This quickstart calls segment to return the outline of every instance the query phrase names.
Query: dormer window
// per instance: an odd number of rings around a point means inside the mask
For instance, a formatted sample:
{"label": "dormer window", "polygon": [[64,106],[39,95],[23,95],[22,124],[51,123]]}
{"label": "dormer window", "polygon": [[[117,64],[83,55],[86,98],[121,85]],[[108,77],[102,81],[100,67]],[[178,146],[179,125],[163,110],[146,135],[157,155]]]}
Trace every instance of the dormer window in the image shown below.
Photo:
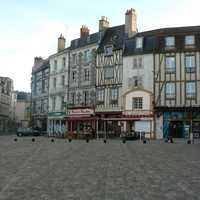
{"label": "dormer window", "polygon": [[113,46],[106,46],[104,50],[106,56],[110,56],[113,55]]}
{"label": "dormer window", "polygon": [[143,47],[143,37],[137,37],[136,40],[136,49],[142,49]]}
{"label": "dormer window", "polygon": [[194,35],[189,35],[185,36],[185,45],[187,46],[191,46],[195,44],[195,39]]}
{"label": "dormer window", "polygon": [[165,40],[165,47],[175,47],[175,37],[171,36],[170,37],[166,37]]}

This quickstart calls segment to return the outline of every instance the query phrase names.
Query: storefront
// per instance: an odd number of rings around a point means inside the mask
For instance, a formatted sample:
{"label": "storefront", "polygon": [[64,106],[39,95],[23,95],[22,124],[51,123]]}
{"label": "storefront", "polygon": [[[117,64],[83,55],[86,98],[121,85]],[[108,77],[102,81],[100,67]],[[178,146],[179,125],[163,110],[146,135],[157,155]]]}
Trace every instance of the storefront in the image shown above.
{"label": "storefront", "polygon": [[196,138],[200,138],[200,113],[193,110],[189,111],[185,111],[173,112],[163,112],[163,137],[165,138],[171,135],[176,138],[189,138],[190,136],[190,132],[192,132],[194,137]]}
{"label": "storefront", "polygon": [[103,112],[101,113],[96,113],[97,119],[97,130],[96,130],[98,138],[99,137],[105,137],[109,138],[116,137],[120,137],[122,126],[121,119],[122,113],[120,112]]}
{"label": "storefront", "polygon": [[94,113],[94,109],[90,108],[75,108],[73,109],[69,109],[68,112],[67,118],[68,130],[69,132],[73,132],[75,134],[83,134],[89,129],[94,131],[95,129],[96,131],[96,118]]}
{"label": "storefront", "polygon": [[65,112],[52,112],[48,113],[48,135],[51,136],[59,137],[63,137],[67,130],[66,123],[66,118],[65,120],[66,115]]}

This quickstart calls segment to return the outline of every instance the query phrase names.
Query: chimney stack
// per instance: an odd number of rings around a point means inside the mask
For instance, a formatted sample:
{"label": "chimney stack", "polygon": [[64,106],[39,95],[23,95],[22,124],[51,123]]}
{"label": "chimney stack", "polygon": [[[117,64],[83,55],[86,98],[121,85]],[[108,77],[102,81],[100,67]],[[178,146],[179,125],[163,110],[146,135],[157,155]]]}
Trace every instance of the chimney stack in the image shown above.
{"label": "chimney stack", "polygon": [[88,36],[89,34],[89,30],[87,26],[82,26],[80,29],[80,38],[83,38]]}
{"label": "chimney stack", "polygon": [[131,9],[126,11],[125,16],[125,32],[128,37],[130,37],[134,36],[137,32],[137,17],[135,9],[131,8]]}
{"label": "chimney stack", "polygon": [[61,34],[59,38],[58,39],[58,52],[59,52],[65,49],[65,39],[63,35]]}
{"label": "chimney stack", "polygon": [[34,66],[39,65],[44,61],[42,57],[34,57]]}
{"label": "chimney stack", "polygon": [[100,33],[101,31],[105,31],[108,27],[109,29],[109,22],[107,17],[104,16],[103,15],[99,21],[99,29]]}

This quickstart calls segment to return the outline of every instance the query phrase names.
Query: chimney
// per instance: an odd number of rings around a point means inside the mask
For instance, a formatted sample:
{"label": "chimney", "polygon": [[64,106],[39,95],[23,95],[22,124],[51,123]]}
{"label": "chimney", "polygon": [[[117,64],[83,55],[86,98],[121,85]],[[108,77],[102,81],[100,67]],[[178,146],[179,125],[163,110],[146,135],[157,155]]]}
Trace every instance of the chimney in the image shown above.
{"label": "chimney", "polygon": [[63,35],[61,34],[59,38],[58,39],[58,52],[59,52],[65,49],[65,39]]}
{"label": "chimney", "polygon": [[89,34],[89,30],[87,26],[82,26],[80,29],[80,38],[83,38],[88,36]]}
{"label": "chimney", "polygon": [[109,22],[107,17],[104,16],[103,15],[99,21],[99,32],[104,31],[109,27]]}
{"label": "chimney", "polygon": [[130,37],[134,36],[137,32],[137,17],[135,9],[131,8],[131,9],[126,11],[125,16],[125,32],[128,37]]}
{"label": "chimney", "polygon": [[34,66],[39,65],[43,62],[43,58],[41,57],[35,57],[34,60]]}

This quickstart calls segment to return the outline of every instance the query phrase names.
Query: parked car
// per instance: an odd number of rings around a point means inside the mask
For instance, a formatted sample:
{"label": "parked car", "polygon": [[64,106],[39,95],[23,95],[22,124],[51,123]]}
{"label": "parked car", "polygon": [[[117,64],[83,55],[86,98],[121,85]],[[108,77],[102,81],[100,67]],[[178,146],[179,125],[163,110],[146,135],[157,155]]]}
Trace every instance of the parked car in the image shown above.
{"label": "parked car", "polygon": [[130,133],[123,134],[121,138],[127,140],[135,140],[140,139],[140,136],[138,132],[134,132],[134,131]]}
{"label": "parked car", "polygon": [[36,130],[32,128],[18,128],[17,131],[17,136],[20,136],[18,137],[23,136],[40,136],[40,131]]}

